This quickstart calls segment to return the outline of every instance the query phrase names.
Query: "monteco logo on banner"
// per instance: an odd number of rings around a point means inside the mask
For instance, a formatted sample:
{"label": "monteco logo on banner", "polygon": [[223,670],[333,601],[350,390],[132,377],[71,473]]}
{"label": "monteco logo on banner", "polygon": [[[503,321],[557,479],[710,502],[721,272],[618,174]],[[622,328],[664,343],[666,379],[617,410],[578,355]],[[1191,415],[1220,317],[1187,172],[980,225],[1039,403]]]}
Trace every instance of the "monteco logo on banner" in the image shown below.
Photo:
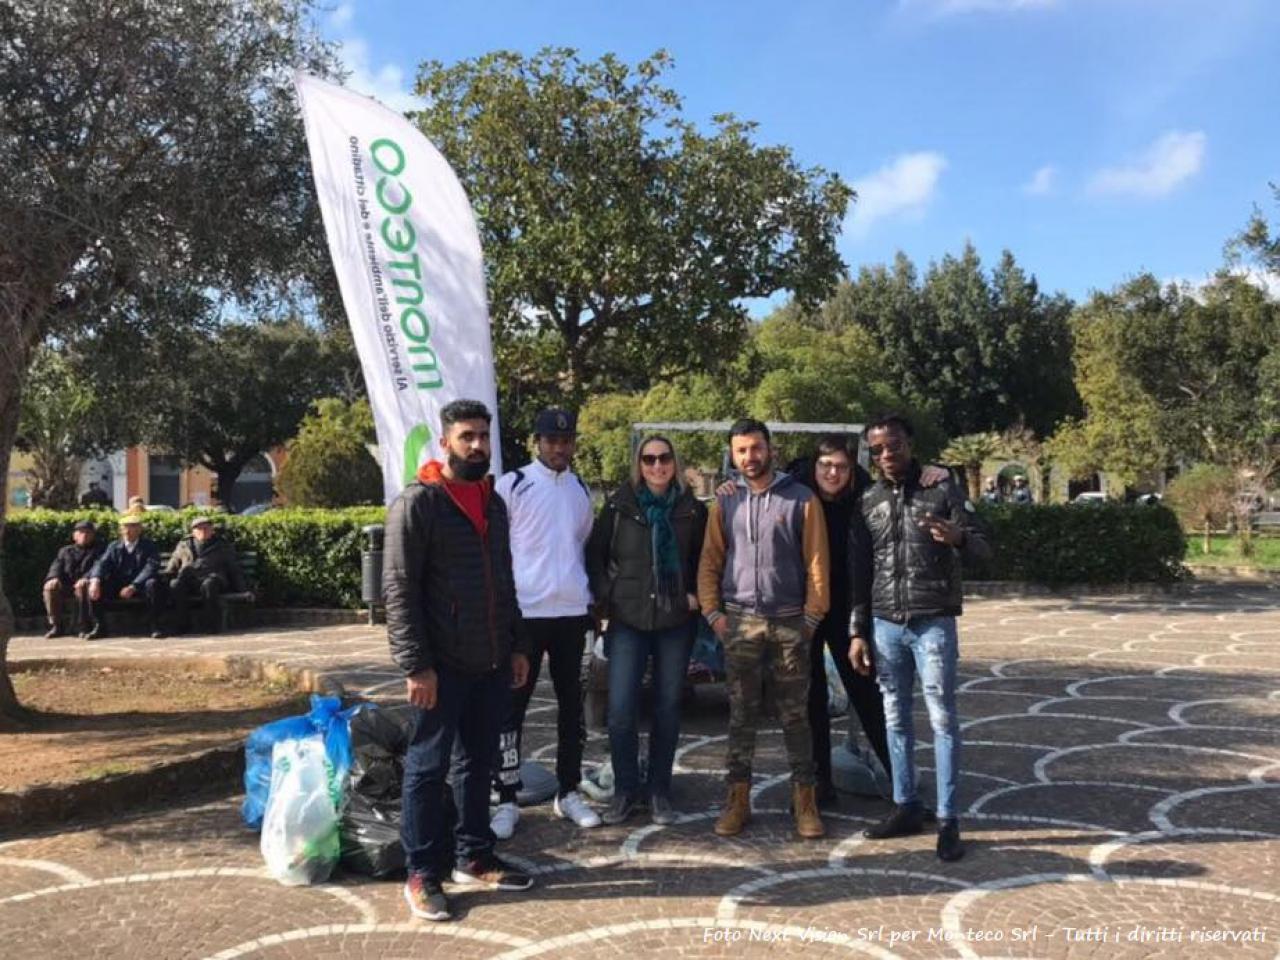
{"label": "monteco logo on banner", "polygon": [[[430,345],[430,323],[422,308],[424,297],[421,263],[415,249],[418,236],[408,215],[413,202],[412,195],[397,178],[405,169],[405,152],[392,140],[385,138],[372,142],[369,152],[378,174],[373,190],[377,211],[371,213],[359,140],[353,136],[349,141],[360,213],[365,226],[365,244],[388,352],[389,367],[396,372],[396,389],[436,389],[444,385],[437,355]],[[397,354],[398,339],[390,334],[395,325],[409,342],[410,368],[415,375],[412,379],[403,372],[403,359]],[[385,288],[384,276],[390,279],[399,313],[394,317]],[[384,268],[376,249],[375,232],[389,255]]]}

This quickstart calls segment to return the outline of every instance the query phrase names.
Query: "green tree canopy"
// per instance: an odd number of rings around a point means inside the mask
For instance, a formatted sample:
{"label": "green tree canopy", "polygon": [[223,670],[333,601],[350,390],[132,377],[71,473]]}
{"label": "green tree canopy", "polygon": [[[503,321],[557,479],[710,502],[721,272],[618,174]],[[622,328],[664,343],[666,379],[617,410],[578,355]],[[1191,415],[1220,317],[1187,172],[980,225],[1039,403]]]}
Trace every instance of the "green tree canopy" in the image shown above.
{"label": "green tree canopy", "polygon": [[[1261,209],[1256,208],[1244,229],[1228,245],[1228,253],[1232,258],[1247,257],[1255,261],[1264,271],[1280,277],[1280,230],[1268,223]],[[1280,184],[1271,184],[1274,200],[1280,205]]]}
{"label": "green tree canopy", "polygon": [[1141,275],[1107,293],[1098,293],[1074,315],[1076,380],[1087,415],[1054,438],[1055,454],[1077,472],[1104,468],[1131,483],[1141,472],[1162,469],[1177,458],[1248,469],[1269,475],[1276,467],[1275,445],[1280,431],[1280,306],[1246,278],[1223,272],[1199,290],[1161,284],[1151,275]]}
{"label": "green tree canopy", "polygon": [[257,455],[290,439],[316,400],[342,390],[348,355],[332,348],[322,333],[297,320],[269,320],[254,324],[237,323],[220,326],[207,333],[198,330],[173,336],[150,356],[144,381],[150,384],[142,434],[148,445],[178,456],[185,463],[202,465],[217,476],[217,498],[226,505],[233,502],[235,484],[243,468]]}
{"label": "green tree canopy", "polygon": [[533,407],[552,399],[582,402],[590,393],[645,390],[656,381],[692,371],[714,371],[737,354],[747,328],[744,300],[787,290],[806,304],[822,300],[843,268],[834,242],[852,192],[834,174],[800,165],[786,148],[757,144],[754,125],[727,114],[715,116],[708,131],[683,116],[680,97],[662,82],[672,60],[662,52],[631,66],[610,55],[588,62],[569,49],[545,49],[532,56],[500,51],[448,66],[432,61],[421,66],[416,90],[429,104],[415,116],[420,127],[451,162],[476,209],[485,253],[499,383],[505,384],[504,420],[517,438],[528,431]]}
{"label": "green tree canopy", "polygon": [[[304,265],[312,278],[329,275],[291,82],[291,69],[302,66],[322,74],[331,71],[330,54],[311,31],[306,0],[184,0],[182,4],[33,0],[0,0],[0,193],[0,460],[8,461],[19,418],[20,399],[35,348],[52,332],[67,340],[112,320],[130,320],[143,333],[170,323],[166,302],[173,296],[209,297],[210,292],[245,302],[288,291]],[[7,673],[0,667],[0,715],[20,714]],[[10,619],[8,603],[0,593],[0,664],[6,652]]]}
{"label": "green tree canopy", "polygon": [[1046,296],[1007,251],[988,277],[973,246],[967,244],[959,257],[949,255],[929,267],[922,280],[911,260],[899,252],[892,266],[863,267],[855,281],[842,286],[820,311],[804,313],[807,321],[824,330],[839,331],[856,325],[869,333],[878,352],[885,377],[916,409],[932,409],[947,437],[1003,430],[1020,423],[1044,436],[1061,420],[1079,410],[1071,375],[1070,301],[1061,295]]}

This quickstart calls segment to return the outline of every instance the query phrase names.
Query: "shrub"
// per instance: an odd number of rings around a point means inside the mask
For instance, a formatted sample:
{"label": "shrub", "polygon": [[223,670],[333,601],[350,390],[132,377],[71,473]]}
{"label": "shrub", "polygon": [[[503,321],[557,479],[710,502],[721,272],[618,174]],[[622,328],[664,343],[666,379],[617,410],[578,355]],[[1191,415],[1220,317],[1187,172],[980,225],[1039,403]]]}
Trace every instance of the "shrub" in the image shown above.
{"label": "shrub", "polygon": [[364,400],[349,405],[338,399],[329,398],[315,402],[314,412],[304,417],[297,436],[288,444],[288,457],[281,471],[278,483],[280,492],[290,504],[300,507],[336,508],[380,502],[383,495],[382,475],[378,464],[364,445],[373,439],[373,418],[368,402]]}
{"label": "shrub", "polygon": [[[215,524],[239,549],[258,552],[257,592],[260,604],[272,606],[358,607],[360,600],[360,554],[363,525],[385,522],[384,507],[363,507],[340,510],[285,509],[254,516],[215,515]],[[119,515],[109,511],[67,511],[34,510],[9,517],[3,540],[3,585],[16,614],[33,615],[42,611],[41,586],[48,567],[58,548],[70,542],[72,526],[78,519],[92,519],[101,527],[99,536],[116,537]],[[207,511],[192,508],[181,512],[151,512],[146,515],[146,535],[156,541],[161,551],[170,551],[185,533],[191,518]]]}
{"label": "shrub", "polygon": [[1203,534],[1202,552],[1208,554],[1210,549],[1209,540],[1211,529],[1225,527],[1233,512],[1236,478],[1229,468],[1208,464],[1197,464],[1179,475],[1171,482],[1166,493],[1166,501],[1176,513],[1187,532],[1199,531]]}
{"label": "shrub", "polygon": [[970,579],[1014,580],[1048,584],[1123,584],[1144,582],[1167,583],[1179,579],[1185,546],[1183,533],[1174,514],[1162,506],[1107,504],[1091,505],[979,505],[978,512],[990,530],[994,547],[994,558],[965,572]]}

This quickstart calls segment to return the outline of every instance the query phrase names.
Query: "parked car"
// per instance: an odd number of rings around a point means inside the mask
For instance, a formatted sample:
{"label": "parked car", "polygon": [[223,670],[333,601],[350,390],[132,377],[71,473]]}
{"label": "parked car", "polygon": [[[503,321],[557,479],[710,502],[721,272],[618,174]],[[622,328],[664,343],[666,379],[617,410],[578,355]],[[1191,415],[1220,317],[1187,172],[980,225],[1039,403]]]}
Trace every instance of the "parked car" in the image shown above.
{"label": "parked car", "polygon": [[1072,504],[1089,505],[1103,504],[1108,500],[1104,493],[1097,491],[1087,491],[1079,494],[1073,499]]}
{"label": "parked car", "polygon": [[275,509],[273,505],[269,502],[261,502],[250,505],[240,512],[240,516],[257,516]]}

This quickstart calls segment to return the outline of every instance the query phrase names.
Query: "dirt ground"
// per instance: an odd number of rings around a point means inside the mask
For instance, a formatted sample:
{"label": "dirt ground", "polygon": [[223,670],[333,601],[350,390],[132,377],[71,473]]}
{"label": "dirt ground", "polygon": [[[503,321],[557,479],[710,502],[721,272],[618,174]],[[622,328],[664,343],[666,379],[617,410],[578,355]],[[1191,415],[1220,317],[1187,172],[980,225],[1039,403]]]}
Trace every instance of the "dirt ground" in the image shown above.
{"label": "dirt ground", "polygon": [[39,784],[101,778],[188,756],[214,747],[243,742],[245,735],[258,725],[280,717],[307,712],[308,698],[295,688],[251,679],[235,679],[201,668],[172,663],[109,665],[87,661],[15,672],[12,678],[21,703],[35,714],[25,731],[0,736],[0,791],[12,791]]}

